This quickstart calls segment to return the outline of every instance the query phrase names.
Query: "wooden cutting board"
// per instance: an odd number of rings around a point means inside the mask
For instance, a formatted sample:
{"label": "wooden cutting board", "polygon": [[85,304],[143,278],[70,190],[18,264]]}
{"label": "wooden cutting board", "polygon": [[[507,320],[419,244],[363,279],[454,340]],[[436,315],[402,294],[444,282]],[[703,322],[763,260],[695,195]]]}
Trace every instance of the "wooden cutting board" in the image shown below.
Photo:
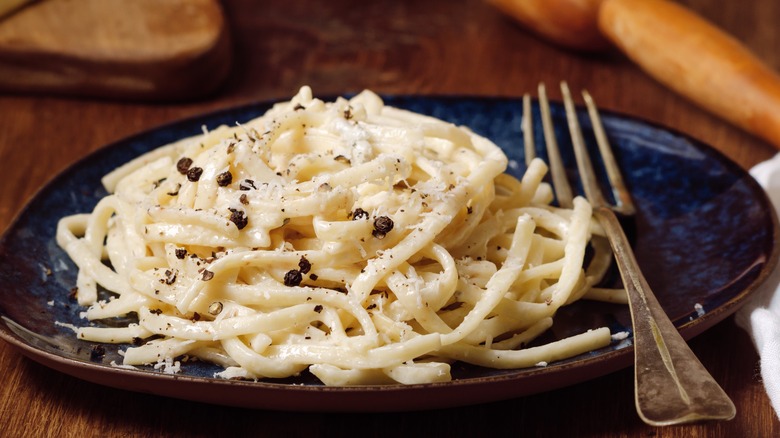
{"label": "wooden cutting board", "polygon": [[217,0],[40,0],[31,2],[0,18],[0,92],[41,93],[139,100],[183,100],[206,96],[217,88],[227,76],[232,58],[228,26],[223,9]]}

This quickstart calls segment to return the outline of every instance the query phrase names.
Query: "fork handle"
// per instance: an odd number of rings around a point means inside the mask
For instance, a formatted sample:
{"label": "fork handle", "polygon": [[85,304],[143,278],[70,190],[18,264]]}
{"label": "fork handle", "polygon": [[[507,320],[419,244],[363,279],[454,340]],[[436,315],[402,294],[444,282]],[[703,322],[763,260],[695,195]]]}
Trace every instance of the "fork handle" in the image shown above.
{"label": "fork handle", "polygon": [[780,148],[780,76],[737,40],[685,7],[666,0],[604,0],[599,11],[599,27],[602,33],[644,70],[660,82],[712,112]]}
{"label": "fork handle", "polygon": [[732,419],[736,413],[734,404],[689,348],[656,299],[641,272],[627,238],[613,211],[606,207],[596,207],[593,212],[608,236],[628,295],[632,318],[635,363],[643,365],[635,368],[635,399],[637,410],[642,419],[649,424],[658,426],[713,419],[725,420]]}

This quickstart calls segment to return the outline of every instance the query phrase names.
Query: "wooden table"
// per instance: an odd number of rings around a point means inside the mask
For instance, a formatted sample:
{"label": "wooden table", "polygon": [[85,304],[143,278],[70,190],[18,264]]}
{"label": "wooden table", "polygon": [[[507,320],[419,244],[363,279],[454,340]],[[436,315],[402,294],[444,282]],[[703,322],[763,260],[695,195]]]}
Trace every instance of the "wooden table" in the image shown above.
{"label": "wooden table", "polygon": [[[191,102],[151,104],[46,96],[0,95],[0,159],[4,176],[0,191],[0,228],[5,229],[24,203],[53,175],[89,152],[117,139],[187,116],[258,100],[289,97],[303,84],[310,84],[318,95],[348,93],[370,88],[381,93],[398,93],[515,96],[534,90],[540,80],[552,85],[565,78],[574,89],[588,88],[602,107],[639,116],[688,133],[714,146],[746,169],[776,153],[771,146],[718,120],[656,83],[619,54],[586,55],[557,48],[529,34],[480,0],[391,0],[367,2],[298,0],[267,0],[261,4],[247,0],[225,1],[234,39],[235,63],[227,84],[212,98]],[[270,412],[221,407],[111,389],[59,374],[23,357],[7,344],[0,341],[0,436],[66,436],[247,435],[262,436],[423,435],[459,436],[480,435],[488,428],[517,436],[628,436],[689,437],[778,436],[780,423],[770,406],[758,374],[758,357],[747,334],[734,324],[733,316],[690,342],[693,349],[735,402],[738,412],[734,421],[655,429],[641,422],[633,407],[632,368],[556,391],[495,403],[426,412],[351,415],[343,414]],[[775,23],[780,16],[780,2],[757,0],[747,4],[709,0],[682,1],[744,42],[769,64],[780,70],[780,34]]]}

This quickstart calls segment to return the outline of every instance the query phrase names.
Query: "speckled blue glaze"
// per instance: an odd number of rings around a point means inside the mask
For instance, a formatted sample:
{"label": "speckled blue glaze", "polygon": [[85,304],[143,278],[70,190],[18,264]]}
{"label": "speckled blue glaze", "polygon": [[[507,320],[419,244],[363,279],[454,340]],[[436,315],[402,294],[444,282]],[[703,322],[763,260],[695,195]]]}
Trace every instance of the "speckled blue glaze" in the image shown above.
{"label": "speckled blue glaze", "polygon": [[[686,136],[629,117],[605,112],[602,119],[639,210],[636,217],[626,222],[639,261],[653,290],[675,324],[684,330],[710,318],[721,318],[732,312],[765,275],[768,261],[774,259],[775,220],[763,191],[744,171],[713,149]],[[120,141],[87,156],[46,185],[26,207],[0,240],[0,336],[25,350],[33,358],[39,351],[89,364],[99,370],[120,359],[117,346],[107,345],[105,355],[91,356],[91,344],[76,340],[71,330],[54,322],[81,325],[78,305],[67,295],[75,283],[76,268],[53,240],[58,219],[66,215],[89,211],[105,193],[99,179],[111,169],[147,151],[177,139],[199,133],[203,124],[209,128],[248,120],[263,113],[272,103],[262,103],[185,120]],[[502,146],[510,159],[509,172],[519,176],[524,172],[523,142],[520,127],[522,104],[518,99],[407,97],[387,97],[385,102],[466,126]],[[626,307],[594,303],[579,303],[561,310],[562,317],[544,339],[554,339],[606,324],[615,332],[630,331],[630,319]],[[575,367],[604,355],[616,359],[629,353],[630,339],[608,348],[555,364],[544,369],[500,371],[456,366],[452,373],[460,380],[491,378],[519,379],[528,373],[555,372],[557,366]],[[570,146],[562,105],[551,105],[561,149],[568,152]],[[218,367],[197,363],[183,366],[183,375],[209,380]],[[588,143],[594,143],[588,117],[581,112],[581,121]],[[537,107],[535,109],[537,144],[543,145]],[[568,168],[574,169],[572,153],[563,153]],[[318,385],[312,378],[304,376],[294,382]],[[696,313],[695,304],[702,305],[703,315]]]}

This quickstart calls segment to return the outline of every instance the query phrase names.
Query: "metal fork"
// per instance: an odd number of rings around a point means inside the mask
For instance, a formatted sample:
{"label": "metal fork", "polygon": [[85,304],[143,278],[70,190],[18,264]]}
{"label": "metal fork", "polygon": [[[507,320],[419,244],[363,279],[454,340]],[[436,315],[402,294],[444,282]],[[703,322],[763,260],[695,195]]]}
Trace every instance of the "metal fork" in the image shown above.
{"label": "metal fork", "polygon": [[[588,152],[568,85],[562,81],[561,86],[569,129],[580,178],[586,197],[593,207],[593,214],[603,228],[611,245],[627,293],[632,320],[635,358],[635,401],[638,414],[645,423],[656,426],[672,425],[705,420],[728,420],[734,418],[736,411],[734,404],[689,348],[656,299],[640,270],[627,238],[614,212],[632,216],[635,210],[612,153],[595,103],[587,91],[582,92],[608,179],[612,188],[615,205],[611,205],[602,194]],[[567,178],[555,136],[544,84],[539,84],[538,95],[545,141],[554,190],[560,207],[571,207],[572,191]],[[525,142],[526,162],[535,156],[529,95],[525,95],[523,108],[523,127]]]}

